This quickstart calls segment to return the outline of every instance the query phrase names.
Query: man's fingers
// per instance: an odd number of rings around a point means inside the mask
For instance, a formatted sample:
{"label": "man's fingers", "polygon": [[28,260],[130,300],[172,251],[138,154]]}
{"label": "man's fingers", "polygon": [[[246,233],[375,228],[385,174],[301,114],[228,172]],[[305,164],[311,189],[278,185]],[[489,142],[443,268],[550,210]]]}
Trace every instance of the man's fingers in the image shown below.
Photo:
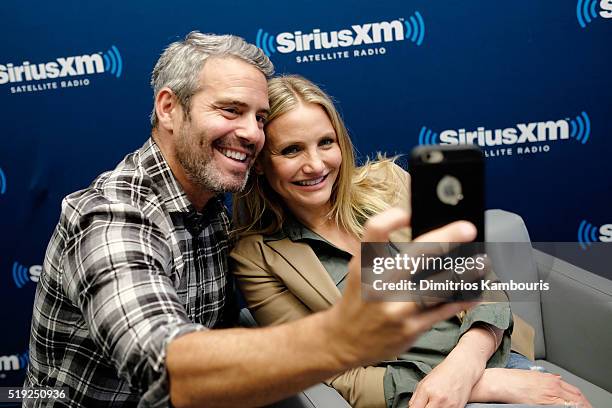
{"label": "man's fingers", "polygon": [[348,268],[348,276],[346,285],[345,290],[345,294],[360,291],[359,287],[361,286],[361,261],[360,256],[356,255],[349,261]]}
{"label": "man's fingers", "polygon": [[477,232],[476,228],[472,223],[465,221],[457,221],[424,234],[415,239],[415,242],[436,242],[440,243],[453,242],[471,242],[476,238]]}
{"label": "man's fingers", "polygon": [[372,217],[367,222],[366,221],[364,235],[361,242],[387,242],[390,233],[398,229],[409,225],[409,216],[407,212],[399,208],[391,208],[383,212]]}

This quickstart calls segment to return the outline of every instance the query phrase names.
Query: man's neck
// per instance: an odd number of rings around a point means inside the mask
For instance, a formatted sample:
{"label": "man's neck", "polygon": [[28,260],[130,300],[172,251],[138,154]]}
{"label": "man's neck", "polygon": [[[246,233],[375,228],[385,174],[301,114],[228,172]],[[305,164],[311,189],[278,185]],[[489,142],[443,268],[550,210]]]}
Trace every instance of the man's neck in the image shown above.
{"label": "man's neck", "polygon": [[190,179],[182,166],[179,162],[173,145],[167,141],[167,138],[163,137],[157,129],[153,129],[152,134],[153,139],[159,148],[163,156],[176,179],[185,192],[189,200],[193,205],[197,211],[201,211],[205,207],[209,200],[215,196],[215,192],[204,190],[191,180]]}

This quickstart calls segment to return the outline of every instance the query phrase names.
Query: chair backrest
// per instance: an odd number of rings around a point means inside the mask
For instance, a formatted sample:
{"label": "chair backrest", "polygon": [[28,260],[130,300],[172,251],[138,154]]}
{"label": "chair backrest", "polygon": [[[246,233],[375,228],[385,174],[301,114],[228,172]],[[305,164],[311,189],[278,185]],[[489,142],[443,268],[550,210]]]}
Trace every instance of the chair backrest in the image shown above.
{"label": "chair backrest", "polygon": [[[531,245],[494,245],[486,247],[495,273],[502,281],[529,282],[538,281],[537,266],[535,262]],[[530,238],[522,218],[516,214],[497,209],[485,211],[485,238],[487,242],[498,243],[531,243]],[[535,292],[528,300],[519,299],[510,292],[510,299],[512,303],[512,311],[530,324],[535,329],[535,358],[539,359],[545,357],[545,347],[540,294]]]}

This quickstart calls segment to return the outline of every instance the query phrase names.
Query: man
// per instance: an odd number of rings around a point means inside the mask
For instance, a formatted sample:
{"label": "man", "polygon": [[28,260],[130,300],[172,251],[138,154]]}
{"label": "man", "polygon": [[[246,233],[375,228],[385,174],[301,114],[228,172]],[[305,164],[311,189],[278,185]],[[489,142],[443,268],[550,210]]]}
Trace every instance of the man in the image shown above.
{"label": "man", "polygon": [[[260,50],[237,37],[205,35],[192,31],[185,40],[171,44],[160,57],[153,72],[154,104],[151,138],[139,150],[127,156],[114,170],[100,175],[89,188],[69,195],[63,202],[61,216],[46,253],[44,268],[35,298],[26,387],[67,387],[69,399],[56,405],[75,407],[108,406],[220,406],[253,406],[273,402],[348,369],[392,356],[407,348],[423,330],[459,311],[467,305],[448,305],[423,313],[410,303],[363,303],[360,296],[359,259],[353,260],[344,299],[330,310],[289,324],[271,328],[210,330],[234,325],[235,315],[232,285],[227,270],[228,220],[217,193],[242,189],[249,169],[264,143],[263,127],[268,109],[266,81],[274,67]],[[374,241],[386,240],[389,232],[408,223],[407,214],[393,210],[373,219],[364,239]],[[432,233],[429,239],[440,241],[470,241],[475,235],[472,225],[460,223]],[[34,406],[35,400],[26,400],[26,406]]]}

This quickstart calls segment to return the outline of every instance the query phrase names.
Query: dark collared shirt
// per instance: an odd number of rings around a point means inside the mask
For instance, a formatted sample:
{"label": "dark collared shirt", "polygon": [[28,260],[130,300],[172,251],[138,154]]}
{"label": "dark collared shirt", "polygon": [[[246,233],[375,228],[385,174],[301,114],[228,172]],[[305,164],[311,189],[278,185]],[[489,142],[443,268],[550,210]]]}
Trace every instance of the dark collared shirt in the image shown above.
{"label": "dark collared shirt", "polygon": [[[60,218],[47,249],[43,270],[36,292],[30,342],[30,358],[25,385],[29,387],[66,387],[69,401],[54,406],[84,407],[101,406],[122,407],[126,406],[155,407],[169,406],[168,377],[165,366],[166,346],[178,336],[208,328],[233,325],[235,316],[233,286],[227,274],[228,237],[229,220],[220,198],[211,199],[201,214],[196,212],[175,178],[156,144],[150,139],[139,150],[127,156],[114,170],[100,175],[89,188],[73,193],[63,200]],[[23,406],[37,406],[40,400],[28,400]]]}

